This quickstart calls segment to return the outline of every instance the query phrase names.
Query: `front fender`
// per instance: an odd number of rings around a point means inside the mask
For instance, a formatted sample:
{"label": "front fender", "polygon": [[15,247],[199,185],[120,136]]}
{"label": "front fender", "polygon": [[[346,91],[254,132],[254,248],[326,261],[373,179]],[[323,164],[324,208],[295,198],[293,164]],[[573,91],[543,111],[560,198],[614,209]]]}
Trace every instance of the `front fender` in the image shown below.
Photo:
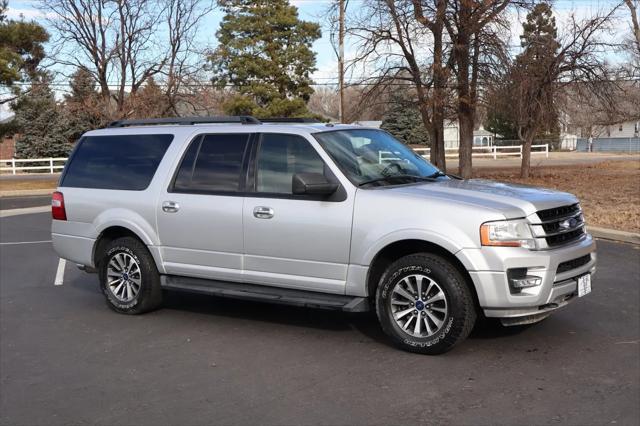
{"label": "front fender", "polygon": [[436,232],[415,228],[408,228],[389,233],[379,238],[365,250],[358,263],[367,266],[371,264],[376,255],[384,248],[393,243],[406,240],[419,240],[431,243],[440,246],[454,255],[463,248],[456,242],[444,235]]}

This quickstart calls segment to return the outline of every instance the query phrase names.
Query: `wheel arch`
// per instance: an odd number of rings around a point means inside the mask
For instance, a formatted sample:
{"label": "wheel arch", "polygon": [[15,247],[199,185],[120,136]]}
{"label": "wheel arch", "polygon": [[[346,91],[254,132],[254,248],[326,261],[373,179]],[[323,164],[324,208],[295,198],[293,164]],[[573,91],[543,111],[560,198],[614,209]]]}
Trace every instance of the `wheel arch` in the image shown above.
{"label": "wheel arch", "polygon": [[92,258],[96,267],[98,263],[98,257],[103,250],[104,247],[112,241],[118,238],[129,236],[137,239],[146,245],[142,237],[134,231],[127,227],[119,225],[113,225],[105,228],[100,232],[93,246]]}
{"label": "wheel arch", "polygon": [[374,297],[379,282],[388,266],[395,261],[405,256],[418,253],[429,253],[438,255],[449,261],[462,275],[473,296],[476,309],[480,306],[477,292],[473,281],[468,271],[460,259],[453,253],[443,246],[427,240],[421,239],[403,239],[389,243],[377,252],[369,265],[366,282],[367,286],[367,293],[370,297]]}

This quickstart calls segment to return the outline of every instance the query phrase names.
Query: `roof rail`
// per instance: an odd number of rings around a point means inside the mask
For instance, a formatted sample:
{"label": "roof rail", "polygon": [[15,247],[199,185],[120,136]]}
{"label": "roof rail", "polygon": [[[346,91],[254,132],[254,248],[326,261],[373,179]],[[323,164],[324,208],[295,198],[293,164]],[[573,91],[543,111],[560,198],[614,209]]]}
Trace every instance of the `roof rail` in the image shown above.
{"label": "roof rail", "polygon": [[259,121],[263,123],[321,123],[321,121],[315,118],[306,118],[298,117],[294,118],[280,117],[274,117],[272,118],[259,118]]}
{"label": "roof rail", "polygon": [[124,120],[111,121],[106,127],[110,128],[135,126],[154,125],[189,125],[211,123],[229,123],[252,124],[261,124],[261,121],[251,116],[211,116],[207,117],[181,117],[159,118],[144,119]]}

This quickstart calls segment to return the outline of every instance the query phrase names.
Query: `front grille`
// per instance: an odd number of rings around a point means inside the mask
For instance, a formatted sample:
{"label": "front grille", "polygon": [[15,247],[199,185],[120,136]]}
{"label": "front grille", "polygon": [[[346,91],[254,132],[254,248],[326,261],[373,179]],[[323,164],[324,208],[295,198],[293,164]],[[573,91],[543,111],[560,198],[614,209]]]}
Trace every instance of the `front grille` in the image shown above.
{"label": "front grille", "polygon": [[559,264],[557,270],[557,274],[563,273],[571,270],[576,269],[589,263],[591,259],[591,254],[586,255],[578,258],[563,262]]}
{"label": "front grille", "polygon": [[578,203],[571,205],[567,206],[563,206],[550,209],[542,210],[537,212],[538,217],[543,221],[548,221],[564,217],[571,216],[580,212],[581,210]]}
{"label": "front grille", "polygon": [[585,233],[584,228],[581,228],[568,232],[547,237],[546,238],[547,245],[550,247],[555,247],[563,245],[577,240],[581,238]]}
{"label": "front grille", "polygon": [[540,248],[555,248],[581,239],[585,234],[584,221],[580,205],[576,203],[571,205],[562,206],[549,209],[541,210],[536,213],[539,219],[537,223],[534,221],[531,225],[534,237],[538,238]]}

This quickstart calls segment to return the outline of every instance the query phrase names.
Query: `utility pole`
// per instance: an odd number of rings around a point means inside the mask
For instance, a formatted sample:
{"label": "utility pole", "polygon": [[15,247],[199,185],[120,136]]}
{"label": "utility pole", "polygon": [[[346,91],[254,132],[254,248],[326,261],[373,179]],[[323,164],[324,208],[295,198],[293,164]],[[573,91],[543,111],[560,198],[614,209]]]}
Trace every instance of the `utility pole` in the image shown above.
{"label": "utility pole", "polygon": [[344,95],[344,38],[345,28],[344,24],[345,6],[345,0],[339,0],[339,52],[338,64],[339,70],[339,95],[340,99],[339,106],[339,119],[342,124],[345,120]]}

